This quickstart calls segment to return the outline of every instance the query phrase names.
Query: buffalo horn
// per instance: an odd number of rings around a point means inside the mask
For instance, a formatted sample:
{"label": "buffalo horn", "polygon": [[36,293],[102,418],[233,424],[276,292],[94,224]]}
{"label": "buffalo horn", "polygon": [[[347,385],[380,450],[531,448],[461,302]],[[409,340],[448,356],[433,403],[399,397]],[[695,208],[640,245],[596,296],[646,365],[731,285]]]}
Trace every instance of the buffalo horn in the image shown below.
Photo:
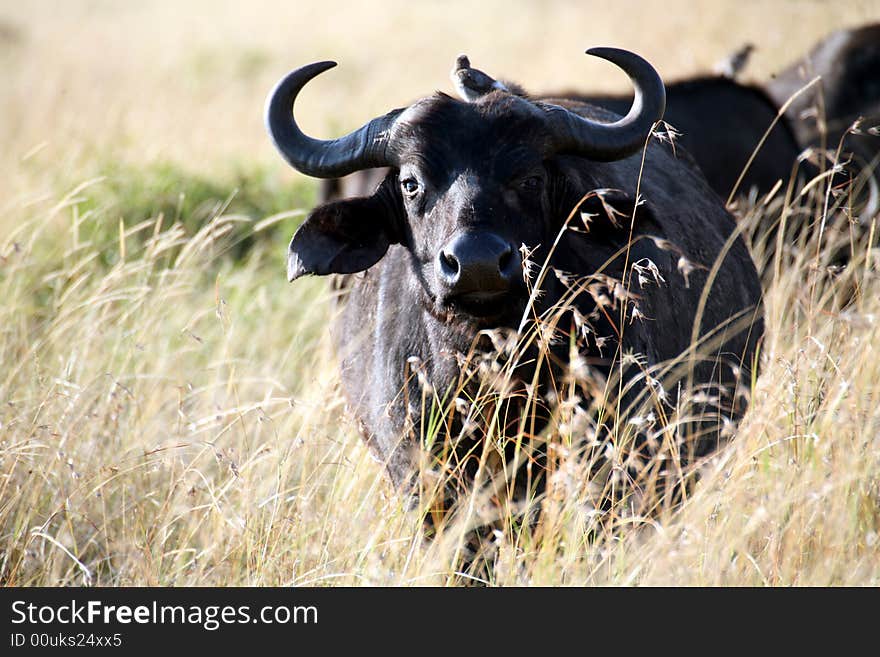
{"label": "buffalo horn", "polygon": [[609,161],[625,158],[641,149],[655,122],[662,118],[665,108],[665,87],[656,70],[646,61],[634,53],[619,48],[590,48],[586,53],[609,61],[617,65],[629,75],[635,90],[633,103],[627,115],[615,122],[604,123],[588,119],[566,109],[552,104],[544,104],[555,151],[561,153],[579,154],[594,160]]}
{"label": "buffalo horn", "polygon": [[331,178],[340,177],[362,169],[395,166],[397,156],[389,146],[392,127],[401,110],[396,110],[372,120],[357,130],[337,139],[321,140],[307,136],[299,128],[293,116],[294,103],[303,86],[318,75],[336,66],[336,62],[326,61],[306,65],[291,72],[280,81],[268,95],[265,108],[265,121],[267,130],[277,149],[292,167],[307,175],[320,178]]}

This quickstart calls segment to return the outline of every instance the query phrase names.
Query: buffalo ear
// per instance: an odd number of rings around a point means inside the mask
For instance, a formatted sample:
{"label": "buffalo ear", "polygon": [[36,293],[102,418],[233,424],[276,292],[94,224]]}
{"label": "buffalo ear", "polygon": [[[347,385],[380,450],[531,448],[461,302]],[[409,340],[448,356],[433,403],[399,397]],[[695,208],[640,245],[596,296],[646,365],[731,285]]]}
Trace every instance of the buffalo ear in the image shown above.
{"label": "buffalo ear", "polygon": [[635,221],[640,223],[649,217],[650,210],[643,199],[637,204],[634,196],[617,189],[597,189],[590,192],[577,208],[578,216],[572,219],[572,224],[578,229],[582,230],[591,236],[598,237],[608,236],[623,231],[628,232],[635,212]]}
{"label": "buffalo ear", "polygon": [[293,236],[288,249],[288,280],[292,281],[304,275],[348,274],[366,270],[382,258],[391,244],[399,241],[392,228],[391,217],[387,216],[388,206],[374,196],[354,198],[324,204],[314,209]]}

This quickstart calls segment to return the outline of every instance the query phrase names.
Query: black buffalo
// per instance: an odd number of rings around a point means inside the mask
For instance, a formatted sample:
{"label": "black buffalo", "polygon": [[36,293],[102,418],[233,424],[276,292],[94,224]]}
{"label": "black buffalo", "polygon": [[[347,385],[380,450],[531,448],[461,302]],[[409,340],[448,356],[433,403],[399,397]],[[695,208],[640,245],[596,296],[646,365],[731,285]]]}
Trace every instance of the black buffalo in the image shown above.
{"label": "black buffalo", "polygon": [[[762,331],[761,290],[756,269],[729,213],[692,161],[649,136],[664,110],[664,85],[650,64],[628,51],[606,48],[587,51],[621,66],[634,82],[636,102],[623,118],[580,101],[534,101],[500,89],[466,102],[438,93],[391,112],[338,139],[324,141],[304,135],[293,118],[293,105],[305,83],[335,65],[327,61],[299,68],[280,81],[267,100],[266,126],[278,150],[293,167],[310,176],[336,179],[364,169],[387,168],[387,173],[369,194],[316,206],[289,244],[288,275],[291,281],[305,275],[338,275],[340,310],[331,329],[341,363],[342,386],[372,452],[385,464],[392,480],[406,490],[416,481],[419,459],[426,448],[426,389],[443,402],[475,406],[470,390],[492,376],[492,367],[469,369],[468,355],[490,350],[497,335],[520,338],[533,329],[534,343],[524,346],[498,399],[505,407],[500,432],[538,441],[568,380],[578,390],[579,407],[587,409],[603,389],[571,378],[575,373],[599,382],[619,377],[620,409],[645,396],[656,415],[674,421],[676,404],[690,394],[693,404],[680,420],[695,430],[674,447],[683,464],[712,450],[745,407],[736,387],[753,373]],[[480,459],[481,430],[472,430],[444,456],[472,477]],[[678,434],[640,432],[638,446],[650,455]],[[467,412],[458,407],[440,419],[450,434],[461,435]],[[530,485],[539,486],[545,449],[538,447],[528,465]],[[499,447],[508,460],[526,447],[511,441]],[[649,412],[632,425],[642,427],[655,421]],[[486,418],[469,416],[477,426]]]}
{"label": "black buffalo", "polygon": [[[831,151],[832,161],[848,162],[847,171],[856,178],[863,172],[858,182],[868,206],[861,214],[868,219],[877,211],[877,170],[880,165],[880,23],[836,31],[818,43],[804,56],[766,83],[766,91],[779,107],[789,102],[786,116],[802,147]],[[819,81],[803,89],[816,76],[820,77]],[[842,154],[835,156],[839,146]]]}

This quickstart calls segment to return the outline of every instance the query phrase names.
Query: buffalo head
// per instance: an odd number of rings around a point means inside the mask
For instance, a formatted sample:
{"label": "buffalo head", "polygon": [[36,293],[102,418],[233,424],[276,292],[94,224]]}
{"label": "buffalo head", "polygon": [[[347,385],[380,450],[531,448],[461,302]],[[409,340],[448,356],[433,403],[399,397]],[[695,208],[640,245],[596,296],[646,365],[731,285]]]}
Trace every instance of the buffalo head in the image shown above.
{"label": "buffalo head", "polygon": [[624,118],[596,113],[604,122],[585,117],[561,105],[528,100],[500,89],[465,103],[440,93],[375,119],[348,135],[328,142],[303,135],[292,115],[293,105],[304,84],[335,64],[327,61],[296,69],[281,81],[268,98],[266,114],[267,127],[279,151],[294,168],[306,174],[327,179],[367,168],[388,167],[390,172],[372,196],[328,203],[315,209],[294,236],[289,247],[288,275],[291,281],[305,274],[355,273],[377,264],[393,243],[407,248],[421,297],[437,317],[461,317],[484,324],[506,320],[521,312],[526,299],[522,268],[522,246],[550,245],[563,220],[582,196],[580,189],[571,189],[560,170],[559,158],[568,154],[600,162],[625,158],[643,147],[654,123],[661,118],[665,105],[665,87],[654,69],[636,54],[609,48],[597,48],[586,52],[611,61],[628,73],[635,87],[635,101]]}

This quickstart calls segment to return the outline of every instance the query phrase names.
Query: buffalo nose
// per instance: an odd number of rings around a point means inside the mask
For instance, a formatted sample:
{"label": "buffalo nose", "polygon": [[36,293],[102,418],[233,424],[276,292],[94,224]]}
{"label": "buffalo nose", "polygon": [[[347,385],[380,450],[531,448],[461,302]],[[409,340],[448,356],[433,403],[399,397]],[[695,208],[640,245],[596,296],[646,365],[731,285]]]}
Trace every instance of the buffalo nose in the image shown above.
{"label": "buffalo nose", "polygon": [[441,249],[438,255],[437,271],[439,280],[449,295],[456,295],[476,293],[500,293],[509,291],[520,272],[520,260],[518,252],[513,246],[495,234],[468,232],[456,236]]}

